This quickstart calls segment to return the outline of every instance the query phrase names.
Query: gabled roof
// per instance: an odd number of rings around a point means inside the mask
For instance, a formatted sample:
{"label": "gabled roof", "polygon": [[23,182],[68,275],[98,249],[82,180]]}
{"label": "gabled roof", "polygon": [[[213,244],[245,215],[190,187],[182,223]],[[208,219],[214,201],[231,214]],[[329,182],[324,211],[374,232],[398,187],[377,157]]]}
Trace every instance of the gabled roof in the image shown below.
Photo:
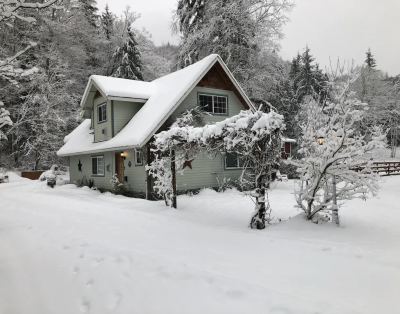
{"label": "gabled roof", "polygon": [[[89,80],[87,88],[89,88],[91,84],[90,83],[94,84],[107,98],[112,97],[116,97],[136,99],[149,99],[153,92],[153,86],[151,82],[147,82],[117,78],[97,75],[92,75]],[[81,106],[83,105],[84,99],[83,97],[82,100]]]}
{"label": "gabled roof", "polygon": [[93,143],[94,139],[93,130],[90,130],[90,120],[83,121],[81,125],[65,138],[65,145],[56,153],[60,156],[76,155],[78,154],[127,149],[144,146],[180,104],[209,70],[217,63],[222,67],[236,88],[238,92],[249,108],[254,109],[253,105],[241,88],[227,67],[218,55],[213,54],[190,66],[150,82],[141,82],[116,78],[91,75],[81,104],[82,108],[93,83],[107,100],[112,97],[135,98],[148,99],[143,106],[133,117],[125,127],[114,137],[109,140],[98,143]]}

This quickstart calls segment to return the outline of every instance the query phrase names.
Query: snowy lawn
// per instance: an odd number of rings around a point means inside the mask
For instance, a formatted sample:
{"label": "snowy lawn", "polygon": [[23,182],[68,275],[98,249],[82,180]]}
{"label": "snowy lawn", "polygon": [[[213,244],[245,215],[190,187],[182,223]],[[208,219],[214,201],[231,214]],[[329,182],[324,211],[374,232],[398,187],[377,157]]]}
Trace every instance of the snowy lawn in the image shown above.
{"label": "snowy lawn", "polygon": [[[10,184],[0,184],[0,314],[123,313],[202,313],[271,313],[275,314],[382,313],[399,313],[400,303],[400,177],[384,177],[380,198],[367,201],[354,200],[341,209],[342,228],[329,225],[315,225],[296,217],[260,231],[248,229],[247,224],[253,209],[251,200],[234,191],[219,194],[208,189],[193,197],[178,196],[178,210],[165,207],[164,202],[150,202],[105,194],[72,185],[56,186],[53,190],[44,183],[22,179],[10,173]],[[293,182],[281,182],[269,196],[275,216],[285,219],[298,215],[292,193]]]}

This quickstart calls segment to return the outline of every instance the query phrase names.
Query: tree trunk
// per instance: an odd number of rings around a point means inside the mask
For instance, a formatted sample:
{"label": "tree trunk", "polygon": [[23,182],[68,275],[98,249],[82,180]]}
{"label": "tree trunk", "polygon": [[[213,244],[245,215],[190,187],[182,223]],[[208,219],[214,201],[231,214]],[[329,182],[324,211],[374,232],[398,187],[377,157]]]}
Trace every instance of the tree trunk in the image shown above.
{"label": "tree trunk", "polygon": [[332,215],[332,222],[338,226],[340,226],[340,222],[339,219],[337,201],[337,197],[336,192],[337,194],[336,185],[336,180],[335,175],[332,176],[333,190],[333,196]]}
{"label": "tree trunk", "polygon": [[264,229],[265,227],[265,223],[266,219],[265,219],[267,208],[266,210],[265,201],[265,197],[266,191],[264,179],[264,176],[260,176],[257,189],[258,196],[256,198],[256,204],[255,211],[252,216],[250,224],[250,228],[255,229]]}
{"label": "tree trunk", "polygon": [[[148,169],[146,172],[146,199],[148,200],[152,200],[153,188],[152,180],[152,176],[150,174]],[[151,164],[151,153],[150,144],[148,143],[146,147],[147,150],[146,155],[146,164],[149,165]]]}
{"label": "tree trunk", "polygon": [[177,208],[176,185],[176,169],[175,150],[171,150],[171,163],[172,181],[172,206],[173,208]]}

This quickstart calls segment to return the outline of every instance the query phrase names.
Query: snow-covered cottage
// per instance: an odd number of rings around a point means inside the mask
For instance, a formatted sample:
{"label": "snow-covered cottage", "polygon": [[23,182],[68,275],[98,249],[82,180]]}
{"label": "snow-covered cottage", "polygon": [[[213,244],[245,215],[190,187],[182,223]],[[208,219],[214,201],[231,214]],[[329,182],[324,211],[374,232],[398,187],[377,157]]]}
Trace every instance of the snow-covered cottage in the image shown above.
{"label": "snow-covered cottage", "polygon": [[[110,179],[116,172],[128,189],[134,192],[144,192],[147,188],[144,156],[149,149],[149,140],[166,124],[167,120],[178,117],[184,110],[200,106],[211,115],[205,118],[210,122],[220,121],[237,114],[243,109],[254,109],[251,102],[220,57],[213,54],[190,66],[150,82],[137,81],[93,75],[89,80],[81,102],[82,116],[87,119],[65,138],[65,144],[58,152],[58,156],[69,156],[71,182],[85,178],[93,180],[96,187],[111,189]],[[204,187],[218,187],[218,180],[225,178],[236,178],[240,173],[240,164],[238,158],[228,154],[211,159],[200,156],[190,163],[186,163],[185,174],[177,177],[177,190],[183,190]]]}

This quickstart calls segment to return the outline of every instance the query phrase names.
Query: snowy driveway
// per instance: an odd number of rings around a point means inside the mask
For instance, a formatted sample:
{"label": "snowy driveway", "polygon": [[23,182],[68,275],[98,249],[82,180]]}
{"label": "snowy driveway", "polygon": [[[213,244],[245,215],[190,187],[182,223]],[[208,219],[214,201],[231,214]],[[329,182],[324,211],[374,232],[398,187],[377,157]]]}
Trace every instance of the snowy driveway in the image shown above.
{"label": "snowy driveway", "polygon": [[[199,196],[178,198],[178,211],[168,208],[161,202],[152,202],[109,195],[70,185],[51,189],[42,183],[20,179],[13,175],[10,184],[0,184],[0,314],[145,313],[268,313],[277,314],[380,313],[391,314],[399,313],[400,299],[400,177],[386,178],[379,199],[349,202],[341,211],[343,228],[338,228],[328,225],[319,226],[295,218],[260,231],[247,229],[246,225],[252,209],[251,201],[235,192],[220,194],[205,190]],[[275,215],[285,219],[296,215],[290,183],[280,183],[270,196]]]}

